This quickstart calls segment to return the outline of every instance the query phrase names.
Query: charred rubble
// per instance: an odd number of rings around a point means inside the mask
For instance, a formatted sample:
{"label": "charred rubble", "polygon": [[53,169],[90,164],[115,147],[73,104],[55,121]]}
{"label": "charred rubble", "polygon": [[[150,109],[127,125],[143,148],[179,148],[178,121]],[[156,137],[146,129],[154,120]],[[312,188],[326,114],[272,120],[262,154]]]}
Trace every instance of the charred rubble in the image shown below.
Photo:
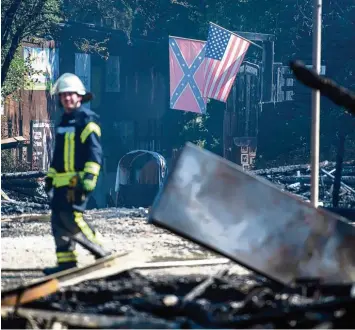
{"label": "charred rubble", "polygon": [[30,213],[45,213],[49,212],[49,202],[46,194],[44,190],[44,179],[45,173],[34,171],[32,172],[6,173],[1,173],[1,185],[2,191],[6,194],[2,195],[1,211],[3,215]]}
{"label": "charred rubble", "polygon": [[[63,315],[89,315],[96,323],[95,328],[102,328],[101,317],[114,317],[111,325],[105,322],[105,328],[266,328],[272,329],[279,328],[353,328],[355,324],[355,317],[351,311],[355,311],[355,298],[350,295],[350,286],[324,287],[316,281],[305,282],[300,286],[293,289],[281,287],[277,284],[256,275],[244,275],[220,274],[212,277],[198,276],[144,276],[136,271],[129,271],[105,279],[85,282],[75,286],[66,288],[59,292],[23,306],[23,308],[63,313],[60,321],[62,328],[90,328],[83,317],[80,324],[71,322],[69,317],[63,320]],[[2,328],[48,328],[53,320],[47,317],[20,317],[14,313],[2,318]]]}
{"label": "charred rubble", "polygon": [[[11,200],[2,199],[2,214],[43,213],[49,212],[49,202],[44,189],[44,172],[27,172],[23,173],[3,173],[1,176],[2,189]],[[310,165],[306,164],[302,165],[297,165],[283,166],[275,168],[256,170],[251,172],[275,184],[283,190],[287,191],[299,196],[304,200],[310,200],[311,172]],[[346,208],[351,208],[355,207],[355,163],[348,163],[343,165],[339,196],[339,207]],[[334,183],[335,168],[336,164],[327,161],[320,164],[320,200],[325,207],[331,207]]]}
{"label": "charred rubble", "polygon": [[[243,328],[296,329],[305,328],[350,329],[355,327],[355,292],[351,285],[326,285],[317,279],[300,279],[287,287],[254,273],[243,275],[232,274],[227,267],[213,276],[197,275],[180,276],[170,275],[143,275],[137,270],[133,270],[99,280],[86,281],[76,285],[64,288],[59,292],[27,304],[7,313],[2,312],[2,328],[37,328],[41,329],[56,328],[67,329],[102,328],[169,328],[173,329],[218,328]],[[309,199],[310,183],[310,167],[306,164],[254,171],[255,173],[276,184],[282,189],[290,191],[300,196],[305,200]],[[350,207],[354,205],[354,190],[355,164],[346,164],[343,169],[341,196],[341,205]],[[331,203],[334,164],[322,163],[321,168],[322,199],[325,205]],[[142,217],[146,216],[143,210],[139,210]]]}
{"label": "charred rubble", "polygon": [[[304,200],[309,201],[311,192],[311,170],[310,165],[293,165],[252,171],[253,173],[273,183],[283,190],[297,195]],[[338,207],[347,208],[351,208],[355,207],[355,163],[348,163],[343,166],[340,187]],[[319,185],[320,200],[325,207],[331,207],[333,203],[333,194],[336,163],[326,162],[320,163]]]}

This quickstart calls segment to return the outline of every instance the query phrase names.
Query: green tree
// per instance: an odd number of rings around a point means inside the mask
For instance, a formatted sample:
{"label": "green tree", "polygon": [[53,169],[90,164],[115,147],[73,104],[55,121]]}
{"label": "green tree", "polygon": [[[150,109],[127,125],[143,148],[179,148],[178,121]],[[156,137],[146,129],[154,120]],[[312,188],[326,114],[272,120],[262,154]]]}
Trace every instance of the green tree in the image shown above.
{"label": "green tree", "polygon": [[7,96],[11,96],[14,100],[19,101],[21,97],[21,90],[25,87],[29,87],[35,82],[32,77],[36,74],[40,74],[44,72],[38,70],[34,70],[32,64],[30,57],[24,58],[22,55],[22,51],[20,46],[16,51],[12,60],[9,68],[7,77],[2,87],[1,92],[1,96],[4,100]]}
{"label": "green tree", "polygon": [[8,75],[11,62],[14,58],[16,51],[23,40],[33,37],[41,37],[52,34],[58,28],[56,24],[60,22],[61,18],[60,4],[61,4],[60,0],[3,0],[1,3],[1,15],[2,45],[1,50],[2,54],[1,59],[1,85],[3,85]]}

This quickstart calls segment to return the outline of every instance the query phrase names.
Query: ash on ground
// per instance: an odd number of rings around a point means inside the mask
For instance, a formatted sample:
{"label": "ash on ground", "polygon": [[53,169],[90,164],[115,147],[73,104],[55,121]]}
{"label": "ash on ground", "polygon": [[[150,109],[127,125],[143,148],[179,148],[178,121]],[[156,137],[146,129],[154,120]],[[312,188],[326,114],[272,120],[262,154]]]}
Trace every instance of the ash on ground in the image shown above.
{"label": "ash on ground", "polygon": [[[84,218],[91,223],[101,233],[104,246],[118,253],[122,253],[134,251],[141,249],[153,260],[192,259],[200,259],[212,257],[220,257],[193,243],[169,232],[148,223],[147,218],[148,210],[143,208],[137,209],[124,209],[111,208],[98,210],[85,211]],[[51,232],[50,220],[21,220],[1,221],[2,247],[2,289],[16,285],[30,279],[34,272],[26,273],[26,269],[41,269],[56,264],[54,241]],[[78,246],[79,258],[79,263],[83,265],[94,261],[93,257],[88,254],[85,250]],[[17,273],[9,271],[18,269]]]}
{"label": "ash on ground", "polygon": [[[205,289],[194,295],[193,299],[187,299],[200,283],[206,280],[206,275],[180,277],[174,276],[146,277],[135,271],[129,271],[102,280],[88,281],[72,287],[68,287],[57,293],[28,304],[23,307],[34,309],[73,314],[74,313],[94,315],[99,319],[100,316],[118,317],[108,328],[168,328],[172,329],[205,328],[265,328],[269,329],[290,328],[353,328],[355,324],[351,310],[355,309],[355,299],[337,292],[337,298],[331,295],[314,297],[303,296],[298,293],[291,293],[276,287],[273,283],[254,275],[239,276],[227,274],[220,277],[216,276]],[[15,327],[24,329],[26,323],[23,317],[2,318],[2,328]],[[42,329],[46,324],[45,320],[32,317],[30,325]],[[66,328],[78,328],[78,324],[72,327],[69,320],[59,323]],[[86,328],[83,320],[80,328]]]}

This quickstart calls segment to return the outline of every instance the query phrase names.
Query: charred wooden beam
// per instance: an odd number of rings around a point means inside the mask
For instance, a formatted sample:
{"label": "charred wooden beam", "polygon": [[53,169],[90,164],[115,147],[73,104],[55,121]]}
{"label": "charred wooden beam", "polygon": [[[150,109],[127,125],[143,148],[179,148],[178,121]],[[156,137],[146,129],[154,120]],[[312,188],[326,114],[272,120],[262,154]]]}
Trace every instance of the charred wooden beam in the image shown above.
{"label": "charred wooden beam", "polygon": [[333,195],[332,197],[333,207],[338,207],[339,201],[339,194],[341,185],[343,161],[345,148],[345,142],[346,136],[343,130],[341,130],[339,137],[336,164],[336,168],[334,180]]}
{"label": "charred wooden beam", "polygon": [[12,205],[16,206],[22,206],[30,208],[39,209],[46,209],[47,207],[47,205],[41,204],[40,203],[24,202],[12,200],[6,200],[2,206],[2,209],[4,206],[8,206]]}
{"label": "charred wooden beam", "polygon": [[29,142],[29,140],[24,138],[23,136],[16,136],[18,137],[14,137],[3,139],[1,141],[1,147],[3,150],[16,148],[21,146],[24,144]]}
{"label": "charred wooden beam", "polygon": [[313,89],[321,91],[319,92],[328,98],[336,104],[345,108],[353,115],[355,115],[355,94],[349,90],[337,84],[329,78],[323,77],[321,76],[313,70],[306,67],[303,62],[299,61],[294,61],[289,64],[296,77],[300,81],[305,85]]}
{"label": "charred wooden beam", "polygon": [[3,173],[1,174],[1,178],[2,180],[19,179],[39,178],[45,177],[46,176],[46,172],[40,171],[31,171],[27,172],[9,173]]}
{"label": "charred wooden beam", "polygon": [[183,304],[187,304],[186,303],[195,299],[203,293],[210,286],[215,282],[215,278],[224,276],[228,271],[229,270],[225,268],[223,269],[218,271],[216,274],[209,277],[204,281],[195,287],[183,298]]}
{"label": "charred wooden beam", "polygon": [[[351,192],[355,194],[355,190],[347,185],[345,183],[341,182],[341,186],[342,186]],[[321,171],[334,180],[334,176],[328,172],[323,169],[321,169]]]}
{"label": "charred wooden beam", "polygon": [[[289,176],[283,175],[285,176],[277,176],[273,178],[274,181],[278,181],[284,183],[298,183],[296,182],[305,183],[310,183],[310,175],[293,176]],[[340,179],[344,183],[351,184],[355,184],[355,177],[353,176],[345,176]],[[323,179],[325,184],[333,184],[334,179],[329,177],[322,177],[322,181]]]}
{"label": "charred wooden beam", "polygon": [[[6,190],[17,194],[20,195],[29,197],[31,201],[35,202],[33,203],[44,204],[50,204],[50,202],[48,198],[39,197],[35,196],[35,191],[32,189],[23,189],[19,187],[12,187]],[[28,203],[27,201],[26,203]]]}
{"label": "charred wooden beam", "polygon": [[[300,164],[298,165],[290,165],[271,168],[262,169],[251,171],[251,173],[258,175],[269,175],[287,173],[297,171],[297,170],[302,171],[310,171],[310,165],[308,164]],[[344,163],[344,167],[343,172],[345,174],[350,174],[355,173],[355,167],[351,164],[347,163]],[[322,164],[320,164],[320,167],[323,168],[327,167],[328,168],[334,167],[336,166],[336,162],[326,162]]]}
{"label": "charred wooden beam", "polygon": [[7,189],[11,190],[14,188],[23,188],[32,189],[32,190],[39,187],[40,186],[38,182],[34,181],[30,181],[26,179],[16,180],[18,179],[14,180],[10,179],[12,180],[7,180],[0,185],[5,189]]}
{"label": "charred wooden beam", "polygon": [[280,173],[285,173],[300,170],[306,170],[310,169],[310,165],[308,164],[301,164],[299,165],[294,165],[282,166],[274,168],[261,169],[253,171],[252,172],[253,174],[260,175],[268,175]]}

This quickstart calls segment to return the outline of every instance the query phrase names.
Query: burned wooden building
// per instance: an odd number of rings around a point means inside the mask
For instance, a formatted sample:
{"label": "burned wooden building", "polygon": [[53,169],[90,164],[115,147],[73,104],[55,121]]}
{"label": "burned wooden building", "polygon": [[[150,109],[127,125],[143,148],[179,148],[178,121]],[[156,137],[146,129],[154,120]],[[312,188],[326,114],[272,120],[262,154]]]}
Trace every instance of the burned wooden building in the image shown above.
{"label": "burned wooden building", "polygon": [[246,169],[251,169],[254,167],[257,151],[259,127],[259,118],[262,111],[263,104],[274,102],[275,95],[274,80],[274,35],[257,33],[237,32],[240,35],[252,41],[259,42],[259,58],[251,56],[252,62],[247,59],[243,62],[239,71],[237,77],[227,101],[224,115],[223,134],[223,156],[228,159],[242,166]]}
{"label": "burned wooden building", "polygon": [[[87,105],[100,115],[103,134],[102,139],[104,151],[103,173],[97,191],[97,201],[99,206],[105,206],[106,194],[113,190],[118,162],[123,155],[135,149],[143,149],[160,152],[169,160],[173,153],[169,150],[169,129],[164,127],[164,116],[169,110],[169,71],[167,48],[167,40],[156,41],[137,39],[128,39],[123,32],[96,25],[76,22],[66,22],[62,27],[59,37],[54,41],[44,41],[40,44],[32,43],[23,44],[24,50],[30,53],[35,51],[49,58],[48,76],[53,80],[65,72],[72,72],[78,75],[87,87],[94,95],[94,99]],[[252,167],[256,154],[259,116],[262,102],[272,101],[273,36],[268,35],[243,33],[246,38],[261,42],[262,46],[262,61],[257,64],[245,61],[241,68],[228,100],[224,113],[223,142],[224,157],[247,168]],[[13,136],[21,135],[29,142],[27,156],[33,167],[44,170],[48,169],[49,156],[53,147],[53,129],[62,112],[58,105],[58,100],[50,95],[50,83],[44,86],[22,91],[22,102],[16,103],[10,100],[5,106],[5,114],[11,127]],[[105,40],[109,40],[105,46],[105,51],[91,52],[89,44],[83,48],[88,40]],[[80,51],[77,44],[81,39],[82,44]],[[71,36],[75,30],[75,39]]]}
{"label": "burned wooden building", "polygon": [[[134,39],[129,41],[125,35],[121,32],[90,24],[72,22],[63,25],[60,35],[55,41],[27,42],[22,45],[24,52],[33,52],[40,56],[46,57],[49,66],[47,78],[54,80],[61,74],[68,72],[76,73],[83,81],[86,86],[94,95],[94,100],[87,105],[100,116],[103,134],[102,139],[104,151],[104,161],[102,182],[114,182],[118,161],[125,153],[134,149],[144,149],[160,151],[162,135],[162,127],[161,118],[168,105],[168,76],[166,55],[161,49],[161,43]],[[25,140],[30,142],[24,148],[27,153],[27,160],[32,163],[32,169],[47,170],[49,158],[54,142],[53,129],[60,116],[62,111],[58,105],[58,100],[50,94],[50,83],[45,86],[28,88],[21,92],[21,102],[16,102],[10,99],[5,102],[4,113],[9,128],[7,136],[1,137],[23,136]],[[106,46],[108,55],[97,53],[79,51],[76,42],[71,39],[74,29],[77,41],[81,35],[84,40],[102,40],[109,35],[109,41]],[[103,206],[108,187],[102,190],[98,189],[103,197],[98,203]]]}

